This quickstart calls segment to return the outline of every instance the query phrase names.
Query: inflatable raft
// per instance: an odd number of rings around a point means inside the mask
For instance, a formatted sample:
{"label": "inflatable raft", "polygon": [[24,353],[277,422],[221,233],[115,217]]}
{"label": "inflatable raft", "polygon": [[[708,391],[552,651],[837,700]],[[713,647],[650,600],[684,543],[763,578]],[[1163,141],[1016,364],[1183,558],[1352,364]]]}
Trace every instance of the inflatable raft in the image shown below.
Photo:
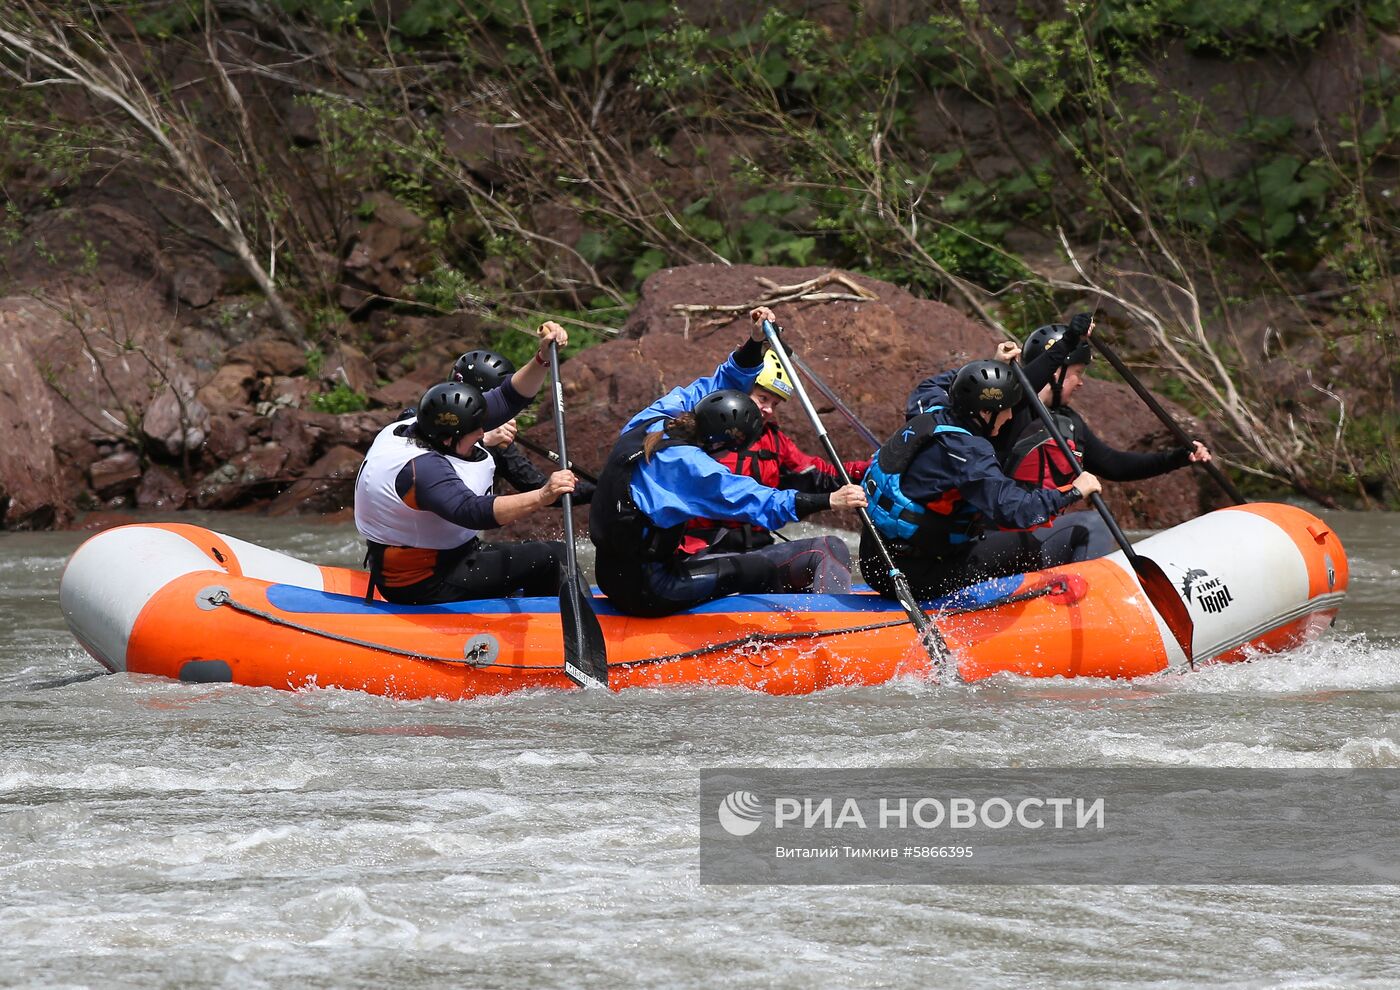
{"label": "inflatable raft", "polygon": [[[1028,676],[1128,678],[1292,648],[1319,635],[1332,621],[1348,585],[1347,560],[1338,538],[1324,522],[1297,507],[1259,503],[1213,512],[1139,542],[1135,549],[1158,562],[1177,587],[1195,623],[1192,656],[1186,656],[1151,608],[1123,555],[980,584],[928,605],[952,651],[955,671],[937,672],[899,607],[872,594],[735,596],[672,617],[646,620],[619,615],[601,598],[595,604],[608,647],[611,688],[722,684],[786,695],[951,672],[969,682],[1000,673]],[[432,606],[399,606],[364,599],[366,573],[313,564],[192,525],[139,523],[98,533],[76,550],[61,580],[61,607],[77,639],[107,669],[199,682],[223,682],[295,690],[311,686],[346,688],[402,698],[462,698],[534,688],[573,688],[563,673],[558,599],[517,598]]]}

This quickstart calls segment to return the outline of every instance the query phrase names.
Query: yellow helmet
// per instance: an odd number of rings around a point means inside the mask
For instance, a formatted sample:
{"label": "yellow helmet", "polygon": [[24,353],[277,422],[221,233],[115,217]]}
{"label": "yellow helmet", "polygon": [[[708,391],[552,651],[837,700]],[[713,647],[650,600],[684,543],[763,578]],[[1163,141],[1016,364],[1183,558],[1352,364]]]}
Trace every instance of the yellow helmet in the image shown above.
{"label": "yellow helmet", "polygon": [[766,353],[762,369],[757,378],[755,384],[784,399],[790,398],[793,394],[794,388],[777,358],[776,353],[770,350]]}

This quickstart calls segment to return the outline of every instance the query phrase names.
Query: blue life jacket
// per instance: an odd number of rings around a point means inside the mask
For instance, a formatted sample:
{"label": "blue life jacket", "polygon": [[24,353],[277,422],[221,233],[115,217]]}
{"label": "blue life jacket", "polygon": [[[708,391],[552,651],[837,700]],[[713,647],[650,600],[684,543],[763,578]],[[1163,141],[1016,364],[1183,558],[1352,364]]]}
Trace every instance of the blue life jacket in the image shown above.
{"label": "blue life jacket", "polygon": [[937,556],[967,542],[976,534],[981,514],[954,489],[925,506],[907,498],[901,487],[902,475],[917,455],[940,435],[953,433],[971,435],[969,430],[949,424],[938,423],[934,414],[944,407],[936,406],[914,417],[880,448],[861,481],[868,497],[868,512],[877,529],[890,540],[908,544]]}
{"label": "blue life jacket", "polygon": [[[668,560],[676,554],[685,531],[685,523],[663,528],[656,525],[637,505],[630,492],[631,483],[635,472],[642,462],[645,442],[652,425],[669,417],[659,416],[643,420],[619,438],[599,476],[589,512],[589,531],[600,557],[615,557],[640,564]],[[666,436],[655,450],[693,443]]]}

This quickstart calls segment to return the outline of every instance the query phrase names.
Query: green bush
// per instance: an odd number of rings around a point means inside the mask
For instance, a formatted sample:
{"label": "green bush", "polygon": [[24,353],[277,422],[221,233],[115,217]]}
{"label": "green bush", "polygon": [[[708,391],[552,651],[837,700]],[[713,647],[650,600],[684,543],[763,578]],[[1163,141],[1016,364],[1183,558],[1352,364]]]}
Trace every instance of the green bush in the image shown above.
{"label": "green bush", "polygon": [[330,391],[316,394],[310,397],[310,406],[317,412],[337,414],[362,411],[368,407],[368,401],[366,397],[350,388],[345,382],[338,382]]}

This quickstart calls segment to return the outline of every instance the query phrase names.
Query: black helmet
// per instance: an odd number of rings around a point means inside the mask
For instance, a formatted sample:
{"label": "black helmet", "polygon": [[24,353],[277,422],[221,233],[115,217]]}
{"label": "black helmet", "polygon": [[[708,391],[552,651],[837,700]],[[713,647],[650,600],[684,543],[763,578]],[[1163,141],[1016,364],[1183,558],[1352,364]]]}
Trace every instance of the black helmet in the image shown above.
{"label": "black helmet", "polygon": [[426,391],[418,403],[415,433],[436,448],[446,450],[460,437],[480,428],[486,415],[486,403],[481,391],[474,386],[463,383],[446,383],[433,386]]}
{"label": "black helmet", "polygon": [[949,392],[951,406],[955,411],[968,416],[985,411],[994,413],[1015,406],[1023,399],[1023,389],[1008,364],[993,360],[979,360],[967,364],[957,372]]}
{"label": "black helmet", "polygon": [[500,386],[516,369],[508,359],[496,353],[481,349],[466,352],[458,358],[453,366],[450,381],[469,384],[485,392]]}
{"label": "black helmet", "polygon": [[698,442],[706,449],[739,451],[749,446],[759,437],[763,428],[762,414],[751,397],[746,393],[730,389],[724,389],[706,395],[694,406]]}
{"label": "black helmet", "polygon": [[[1062,324],[1051,324],[1037,328],[1027,337],[1023,350],[1023,360],[1028,361],[1044,352],[1065,336],[1069,326]],[[1080,342],[1070,353],[1064,365],[1088,364],[1092,358],[1092,352],[1088,343],[1081,338]]]}

